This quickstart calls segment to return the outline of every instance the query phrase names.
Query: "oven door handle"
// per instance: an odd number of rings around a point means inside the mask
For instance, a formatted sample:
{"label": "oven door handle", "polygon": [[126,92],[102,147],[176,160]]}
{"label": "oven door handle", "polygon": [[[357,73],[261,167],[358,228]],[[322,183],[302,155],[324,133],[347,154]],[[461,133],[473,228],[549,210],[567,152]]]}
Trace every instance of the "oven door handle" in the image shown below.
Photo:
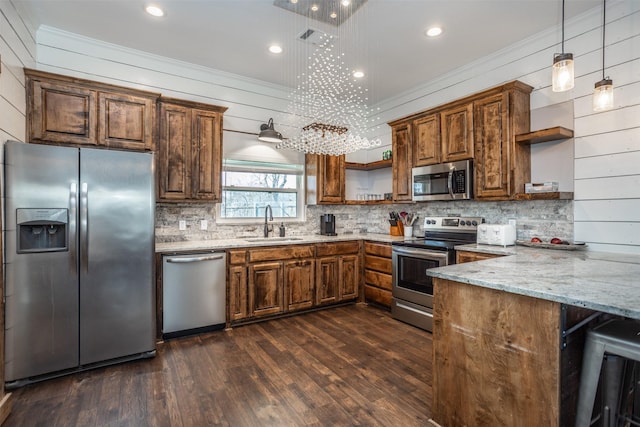
{"label": "oven door handle", "polygon": [[414,249],[402,247],[394,247],[393,252],[397,254],[404,255],[412,256],[416,258],[442,260],[446,263],[448,257],[446,252],[440,252],[428,251],[421,249]]}

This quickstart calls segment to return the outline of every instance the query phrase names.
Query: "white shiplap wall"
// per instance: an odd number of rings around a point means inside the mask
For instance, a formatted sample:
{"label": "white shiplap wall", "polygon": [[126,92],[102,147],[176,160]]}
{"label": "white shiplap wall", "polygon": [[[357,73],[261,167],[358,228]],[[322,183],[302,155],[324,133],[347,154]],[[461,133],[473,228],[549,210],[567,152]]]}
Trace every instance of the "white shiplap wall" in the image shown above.
{"label": "white shiplap wall", "polygon": [[[615,86],[616,108],[610,112],[595,114],[591,112],[591,95],[593,84],[601,78],[601,11],[598,7],[566,23],[566,51],[573,53],[576,63],[576,87],[567,93],[553,94],[550,85],[550,70],[553,54],[559,50],[560,30],[558,26],[452,72],[381,104],[379,133],[385,145],[390,143],[390,129],[383,123],[517,78],[535,87],[530,100],[532,110],[542,111],[561,103],[573,103],[573,122],[575,130],[574,150],[563,150],[568,165],[574,164],[574,182],[560,183],[575,189],[575,239],[588,242],[592,249],[640,253],[640,169],[638,165],[640,146],[640,0],[615,0],[609,2],[607,13],[607,74],[613,78]],[[37,69],[160,92],[166,95],[227,106],[224,129],[255,133],[260,124],[282,112],[287,102],[284,88],[112,45],[44,27],[37,32]],[[10,50],[10,61],[15,64],[15,81],[22,85],[20,66],[33,66],[33,43],[23,39],[30,34],[9,0],[0,0],[3,13],[1,49],[4,79],[5,50]],[[23,90],[4,90],[4,83],[0,88],[0,112],[17,111],[11,119],[0,118],[0,129],[18,139],[24,138],[24,107]],[[548,167],[542,159],[546,147],[534,147],[534,176],[554,178],[558,165]],[[383,148],[360,156],[358,161],[377,160]],[[566,117],[559,123],[549,122],[548,126],[565,123]],[[225,134],[225,141],[235,140]],[[288,129],[278,127],[285,135]]]}
{"label": "white shiplap wall", "polygon": [[25,140],[25,106],[24,67],[34,67],[36,59],[36,49],[35,34],[21,16],[11,1],[5,0],[0,0],[0,128],[0,143],[3,144],[7,140]]}

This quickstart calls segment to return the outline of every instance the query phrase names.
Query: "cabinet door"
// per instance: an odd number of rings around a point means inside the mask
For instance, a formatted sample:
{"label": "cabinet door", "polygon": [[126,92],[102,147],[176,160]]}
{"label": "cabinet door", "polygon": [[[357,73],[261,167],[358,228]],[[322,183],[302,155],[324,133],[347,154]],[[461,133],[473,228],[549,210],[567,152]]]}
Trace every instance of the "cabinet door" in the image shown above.
{"label": "cabinet door", "polygon": [[202,200],[219,201],[221,198],[221,184],[220,177],[222,165],[221,122],[221,116],[219,113],[203,110],[192,110],[192,151],[191,155],[192,161],[192,198]]}
{"label": "cabinet door", "polygon": [[190,109],[184,106],[161,103],[159,116],[160,128],[157,151],[158,195],[160,200],[185,200],[191,196],[191,116]]}
{"label": "cabinet door", "polygon": [[473,107],[473,103],[463,105],[441,112],[442,161],[447,162],[463,160],[473,158],[474,152],[474,135],[473,130],[474,126]]}
{"label": "cabinet door", "polygon": [[228,280],[229,286],[229,317],[231,321],[243,319],[248,317],[248,300],[246,267],[243,265],[229,266],[229,276]]}
{"label": "cabinet door", "polygon": [[152,149],[153,137],[155,99],[130,95],[104,92],[100,92],[98,96],[99,112],[100,110],[98,127],[99,131],[98,144],[114,148],[148,151]]}
{"label": "cabinet door", "polygon": [[326,257],[317,260],[317,269],[316,278],[317,282],[316,291],[316,305],[334,303],[338,301],[339,294],[338,285],[338,257]]}
{"label": "cabinet door", "polygon": [[510,139],[508,135],[508,93],[503,93],[475,102],[476,137],[474,168],[475,172],[475,198],[508,198],[512,192],[510,179],[510,160],[511,154]]}
{"label": "cabinet door", "polygon": [[283,264],[280,262],[254,264],[249,266],[249,295],[250,315],[257,317],[281,313],[284,311],[283,292]]}
{"label": "cabinet door", "polygon": [[393,201],[408,201],[412,200],[412,149],[411,145],[412,138],[411,131],[411,127],[409,123],[396,126],[392,130],[392,150],[393,154],[392,161],[392,173]]}
{"label": "cabinet door", "polygon": [[28,136],[29,142],[97,145],[97,96],[96,91],[68,84],[57,82],[45,82],[37,80],[28,79],[27,82],[29,110],[27,115],[29,119],[28,128]]}
{"label": "cabinet door", "polygon": [[311,308],[314,303],[315,279],[315,264],[314,260],[292,260],[284,263],[284,286],[287,296],[287,311],[293,311]]}
{"label": "cabinet door", "polygon": [[413,158],[414,162],[414,166],[423,166],[437,164],[441,161],[440,121],[439,114],[433,114],[413,121],[414,131]]}
{"label": "cabinet door", "polygon": [[324,155],[319,155],[318,191],[319,203],[340,203],[344,202],[345,194],[345,155],[338,156]]}
{"label": "cabinet door", "polygon": [[339,260],[339,273],[338,271],[340,293],[339,298],[342,300],[354,299],[358,297],[359,285],[360,280],[359,267],[360,269],[359,255],[342,255]]}

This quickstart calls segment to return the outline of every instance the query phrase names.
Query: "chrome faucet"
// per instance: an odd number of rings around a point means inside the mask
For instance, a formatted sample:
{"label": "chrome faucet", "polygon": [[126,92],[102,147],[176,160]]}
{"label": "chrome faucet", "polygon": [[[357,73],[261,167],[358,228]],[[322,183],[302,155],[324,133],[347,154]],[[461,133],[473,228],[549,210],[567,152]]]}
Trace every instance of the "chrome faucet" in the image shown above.
{"label": "chrome faucet", "polygon": [[273,217],[271,205],[267,205],[265,209],[265,215],[264,232],[264,236],[265,238],[269,237],[269,232],[274,230],[272,226],[271,229],[270,229],[267,223],[267,212],[269,215],[269,221],[273,221]]}

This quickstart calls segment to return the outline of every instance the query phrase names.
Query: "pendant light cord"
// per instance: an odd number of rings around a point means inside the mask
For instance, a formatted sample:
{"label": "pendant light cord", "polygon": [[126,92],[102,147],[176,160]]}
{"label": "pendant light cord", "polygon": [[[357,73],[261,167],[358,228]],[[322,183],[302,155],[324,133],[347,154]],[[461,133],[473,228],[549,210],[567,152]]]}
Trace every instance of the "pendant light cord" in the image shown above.
{"label": "pendant light cord", "polygon": [[562,41],[561,45],[562,49],[562,53],[564,54],[564,50],[565,30],[565,0],[563,0],[562,3]]}
{"label": "pendant light cord", "polygon": [[605,38],[606,16],[606,0],[603,0],[603,24],[602,35],[603,39],[602,48],[602,75],[603,81],[605,78]]}

